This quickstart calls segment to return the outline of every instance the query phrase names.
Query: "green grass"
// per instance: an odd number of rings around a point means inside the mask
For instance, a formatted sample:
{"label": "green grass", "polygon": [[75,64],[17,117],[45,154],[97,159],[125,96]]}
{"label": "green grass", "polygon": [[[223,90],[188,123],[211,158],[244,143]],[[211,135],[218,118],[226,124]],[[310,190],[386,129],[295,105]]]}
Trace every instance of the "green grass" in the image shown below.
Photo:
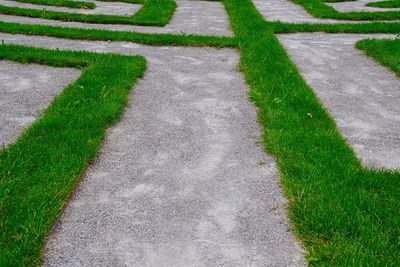
{"label": "green grass", "polygon": [[358,1],[356,0],[323,0],[324,2],[331,3],[346,2]]}
{"label": "green grass", "polygon": [[72,28],[64,28],[41,25],[30,25],[14,23],[0,22],[0,32],[15,34],[36,35],[56,37],[69,39],[82,40],[116,41],[126,41],[149,45],[159,46],[163,45],[174,46],[194,46],[198,47],[203,46],[211,46],[220,48],[225,47],[233,47],[237,46],[237,42],[236,38],[228,37],[204,36],[185,34],[165,34],[149,33],[127,32],[117,31],[95,30]]}
{"label": "green grass", "polygon": [[174,13],[176,6],[175,0],[142,0],[143,5],[141,9],[131,16],[123,16],[95,14],[80,14],[46,10],[11,7],[0,5],[0,14],[13,15],[56,20],[81,22],[86,23],[109,24],[127,24],[132,25],[155,26],[165,26],[171,19]]}
{"label": "green grass", "polygon": [[400,266],[400,260],[400,200],[400,176],[398,172],[376,171],[363,168],[352,150],[346,143],[338,131],[333,119],[323,107],[312,90],[305,82],[273,33],[274,29],[267,23],[255,9],[250,0],[223,0],[231,21],[232,27],[238,39],[241,56],[241,68],[250,87],[250,97],[258,108],[258,117],[264,131],[264,143],[266,150],[276,158],[285,190],[290,202],[290,216],[297,234],[302,240],[309,253],[307,258],[311,266]]}
{"label": "green grass", "polygon": [[92,2],[73,1],[71,0],[12,0],[14,1],[24,3],[28,3],[41,5],[54,6],[62,7],[75,8],[82,8],[93,9],[97,6]]}
{"label": "green grass", "polygon": [[399,0],[395,0],[393,1],[385,1],[371,2],[367,3],[366,7],[367,6],[372,7],[389,8],[400,8],[400,2]]}
{"label": "green grass", "polygon": [[289,0],[294,3],[300,5],[309,13],[315,17],[319,18],[343,20],[400,20],[400,11],[371,12],[340,12],[330,6],[326,4],[321,0]]}
{"label": "green grass", "polygon": [[105,134],[105,130],[119,119],[127,102],[127,96],[136,80],[145,72],[145,61],[143,57],[46,50],[15,46],[0,45],[0,58],[22,63],[36,63],[59,67],[70,67],[82,69],[82,75],[77,81],[67,87],[51,104],[37,121],[23,133],[16,143],[0,152],[0,266],[27,266],[38,265],[43,244],[48,232],[61,213],[63,207],[76,186],[82,172],[96,156]]}
{"label": "green grass", "polygon": [[383,65],[388,67],[391,69],[400,77],[400,39],[369,39],[365,40],[357,41],[356,46],[357,48],[365,52],[368,56],[372,57],[376,60]]}
{"label": "green grass", "polygon": [[285,33],[308,32],[315,32],[338,33],[387,33],[398,34],[400,31],[400,23],[394,23],[376,22],[366,23],[352,24],[348,23],[340,24],[315,24],[299,23],[297,24],[293,23],[271,22],[266,23],[272,28],[275,33]]}

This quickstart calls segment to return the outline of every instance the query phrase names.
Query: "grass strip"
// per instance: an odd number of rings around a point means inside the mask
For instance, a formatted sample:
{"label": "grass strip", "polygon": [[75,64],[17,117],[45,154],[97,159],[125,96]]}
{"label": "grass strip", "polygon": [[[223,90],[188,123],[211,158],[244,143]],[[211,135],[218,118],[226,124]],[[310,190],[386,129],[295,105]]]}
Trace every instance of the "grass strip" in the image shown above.
{"label": "grass strip", "polygon": [[80,1],[64,0],[11,0],[14,1],[24,3],[28,3],[41,5],[52,6],[62,7],[75,8],[79,9],[81,8],[92,9],[93,9],[97,6],[92,2],[84,2]]}
{"label": "grass strip", "polygon": [[398,215],[400,210],[400,197],[399,193],[400,177],[399,172],[376,171],[363,168],[352,150],[346,143],[338,131],[334,121],[322,105],[312,90],[305,82],[273,33],[273,28],[263,20],[262,16],[258,13],[250,0],[223,0],[228,12],[232,27],[238,39],[241,56],[241,68],[250,87],[250,98],[258,108],[258,117],[264,131],[263,140],[266,150],[276,158],[285,192],[289,199],[289,212],[297,234],[302,240],[309,253],[307,258],[311,266],[398,266],[400,262],[400,219]]}
{"label": "grass strip", "polygon": [[268,22],[266,23],[272,28],[275,33],[285,33],[308,32],[315,32],[338,33],[362,33],[366,34],[381,33],[387,33],[396,34],[400,33],[400,23],[390,23],[380,22],[362,23],[354,24],[350,23],[340,24],[318,24],[296,23],[269,22]]}
{"label": "grass strip", "polygon": [[400,77],[400,39],[367,39],[356,42],[356,47],[363,51],[369,56],[375,59],[381,64],[390,68]]}
{"label": "grass strip", "polygon": [[319,18],[325,18],[341,20],[400,20],[400,12],[398,11],[371,12],[340,12],[330,6],[326,4],[321,0],[289,0],[301,6],[309,13],[313,16]]}
{"label": "grass strip", "polygon": [[27,266],[38,265],[45,238],[77,185],[81,174],[92,160],[97,156],[99,148],[104,138],[106,129],[119,119],[127,103],[127,96],[134,83],[145,72],[145,61],[144,57],[48,50],[16,46],[0,45],[0,58],[22,63],[35,63],[58,67],[68,67],[81,68],[83,72],[79,79],[64,90],[52,103],[35,123],[24,132],[17,142],[0,153],[0,266]]}
{"label": "grass strip", "polygon": [[116,41],[125,41],[157,46],[209,46],[220,48],[225,47],[235,47],[237,43],[235,38],[229,37],[203,36],[187,34],[182,34],[178,35],[172,34],[144,33],[133,32],[113,31],[71,28],[64,28],[41,25],[33,25],[13,23],[4,22],[0,22],[0,32],[15,34],[36,35],[53,37],[80,40]]}
{"label": "grass strip", "polygon": [[400,2],[399,0],[396,0],[392,1],[386,1],[370,2],[365,5],[371,7],[389,8],[400,8]]}
{"label": "grass strip", "polygon": [[126,24],[131,25],[154,26],[164,26],[170,22],[176,8],[176,4],[174,0],[143,0],[143,5],[140,10],[131,16],[121,16],[97,14],[81,14],[46,10],[12,7],[0,5],[0,14],[21,16],[55,20],[81,22],[85,23],[106,24]]}

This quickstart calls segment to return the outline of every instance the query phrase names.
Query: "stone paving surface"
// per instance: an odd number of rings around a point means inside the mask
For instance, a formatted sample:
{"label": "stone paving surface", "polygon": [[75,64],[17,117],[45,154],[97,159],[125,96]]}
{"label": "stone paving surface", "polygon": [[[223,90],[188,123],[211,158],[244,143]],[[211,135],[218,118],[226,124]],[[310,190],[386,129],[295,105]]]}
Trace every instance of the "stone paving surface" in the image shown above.
{"label": "stone paving surface", "polygon": [[0,62],[0,145],[5,146],[13,142],[19,137],[23,130],[29,126],[40,114],[42,110],[46,108],[53,98],[80,75],[80,72],[74,69],[66,68],[56,68],[33,64],[19,64],[4,60]]}
{"label": "stone paving surface", "polygon": [[54,20],[47,20],[35,18],[24,17],[4,15],[0,15],[0,21],[9,22],[16,22],[22,24],[47,25],[72,28],[95,29],[100,29],[120,31],[130,31],[156,33],[192,34],[205,35],[232,36],[232,33],[229,28],[228,18],[225,10],[223,6],[220,2],[181,0],[176,0],[177,4],[177,8],[173,17],[170,23],[163,27],[151,27],[145,26],[123,25],[92,24],[75,22],[66,22]]}
{"label": "stone paving surface", "polygon": [[99,159],[91,166],[50,239],[45,257],[45,266],[264,266],[305,266],[302,249],[291,232],[285,212],[286,201],[281,191],[275,160],[264,153],[262,145],[258,144],[260,133],[254,108],[247,98],[248,89],[241,74],[237,70],[239,56],[236,51],[231,49],[151,47],[128,43],[89,42],[51,38],[0,34],[6,42],[53,48],[95,51],[144,55],[148,61],[148,70],[131,95],[128,107],[120,123],[108,131],[108,137]]}
{"label": "stone paving surface", "polygon": [[355,43],[359,40],[369,38],[393,38],[389,35],[368,35],[346,34],[300,33],[298,34],[279,35],[279,39],[301,72],[306,81],[314,90],[320,99],[333,116],[341,133],[353,148],[358,156],[366,166],[379,168],[400,168],[400,79],[392,72],[365,55],[354,47]]}
{"label": "stone paving surface", "polygon": [[23,8],[44,10],[64,12],[70,13],[89,14],[117,15],[124,16],[131,16],[139,10],[143,5],[125,3],[119,2],[108,2],[88,0],[83,0],[86,2],[92,2],[96,4],[96,8],[92,9],[74,8],[61,7],[41,5],[26,3],[22,3],[14,1],[6,0],[0,0],[0,5],[12,7],[18,7]]}

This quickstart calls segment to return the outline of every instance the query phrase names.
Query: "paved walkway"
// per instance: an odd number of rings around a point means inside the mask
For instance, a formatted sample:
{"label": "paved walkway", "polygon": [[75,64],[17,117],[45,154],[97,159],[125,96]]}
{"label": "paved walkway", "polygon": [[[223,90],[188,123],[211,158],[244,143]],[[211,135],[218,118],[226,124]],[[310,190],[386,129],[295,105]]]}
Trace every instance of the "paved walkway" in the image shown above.
{"label": "paved walkway", "polygon": [[392,72],[365,55],[353,46],[359,39],[391,37],[395,36],[380,35],[334,34],[312,33],[279,35],[280,40],[308,83],[313,89],[335,119],[340,131],[353,148],[365,165],[378,168],[400,168],[400,109],[400,79]]}
{"label": "paved walkway", "polygon": [[232,36],[232,33],[229,29],[229,25],[227,15],[222,4],[219,2],[203,1],[181,0],[176,0],[177,4],[177,8],[170,23],[164,27],[151,27],[145,26],[123,25],[94,24],[74,22],[66,22],[55,20],[47,20],[36,18],[2,15],[0,13],[0,21],[9,22],[16,22],[22,24],[47,25],[72,28],[93,29],[101,29],[119,31],[128,31],[156,33],[192,34],[205,35]]}

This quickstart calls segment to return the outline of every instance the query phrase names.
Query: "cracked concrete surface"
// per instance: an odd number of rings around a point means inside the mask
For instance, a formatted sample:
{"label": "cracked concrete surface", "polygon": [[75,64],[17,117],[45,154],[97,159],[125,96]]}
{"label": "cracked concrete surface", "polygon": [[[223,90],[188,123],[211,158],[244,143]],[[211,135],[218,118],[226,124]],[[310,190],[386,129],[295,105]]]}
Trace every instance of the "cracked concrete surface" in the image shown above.
{"label": "cracked concrete surface", "polygon": [[0,63],[0,145],[7,145],[17,140],[23,130],[29,126],[51,102],[54,96],[61,92],[65,87],[76,79],[81,74],[78,70],[67,68],[57,68],[34,64],[18,64],[13,62],[1,60]]}
{"label": "cracked concrete surface", "polygon": [[[118,31],[129,31],[155,33],[193,34],[204,35],[232,36],[229,26],[227,14],[223,6],[220,2],[181,0],[176,0],[177,4],[177,8],[171,21],[169,24],[163,27],[136,26],[132,25],[118,25],[94,24],[75,22],[66,22],[55,20],[48,20],[36,18],[2,15],[0,13],[0,20],[6,22],[11,22],[23,24],[46,25],[71,28],[94,29],[100,29]],[[115,4],[113,2],[109,4]]]}
{"label": "cracked concrete surface", "polygon": [[285,210],[286,200],[281,191],[275,160],[264,153],[262,145],[257,144],[260,133],[254,108],[247,98],[247,87],[242,76],[237,70],[239,56],[235,50],[227,49],[168,47],[149,47],[131,43],[116,43],[64,40],[55,38],[0,34],[6,42],[42,47],[144,55],[148,61],[148,70],[131,95],[128,107],[120,123],[110,129],[100,157],[90,168],[48,242],[44,266],[298,266],[305,265],[302,247],[291,232]]}
{"label": "cracked concrete surface", "polygon": [[127,16],[131,16],[135,13],[140,9],[142,5],[134,4],[119,2],[106,2],[90,0],[85,0],[85,2],[92,2],[96,4],[96,8],[92,9],[85,9],[62,7],[41,5],[35,4],[26,3],[22,3],[14,1],[6,0],[0,0],[0,5],[11,7],[15,7],[33,9],[45,10],[63,12],[71,13],[88,14],[116,15]]}
{"label": "cracked concrete surface", "polygon": [[357,1],[340,2],[334,3],[325,3],[328,5],[332,7],[341,12],[362,12],[360,11],[369,12],[375,12],[394,11],[400,11],[400,8],[388,8],[370,7],[365,5],[371,2],[373,2],[380,1],[378,0],[359,0]]}
{"label": "cracked concrete surface", "polygon": [[322,102],[334,117],[340,131],[364,164],[371,167],[395,169],[400,168],[400,79],[391,71],[365,55],[354,47],[355,43],[359,40],[369,38],[394,37],[389,35],[374,35],[305,33],[298,34],[279,35],[279,39],[301,72],[307,82],[314,90]]}

